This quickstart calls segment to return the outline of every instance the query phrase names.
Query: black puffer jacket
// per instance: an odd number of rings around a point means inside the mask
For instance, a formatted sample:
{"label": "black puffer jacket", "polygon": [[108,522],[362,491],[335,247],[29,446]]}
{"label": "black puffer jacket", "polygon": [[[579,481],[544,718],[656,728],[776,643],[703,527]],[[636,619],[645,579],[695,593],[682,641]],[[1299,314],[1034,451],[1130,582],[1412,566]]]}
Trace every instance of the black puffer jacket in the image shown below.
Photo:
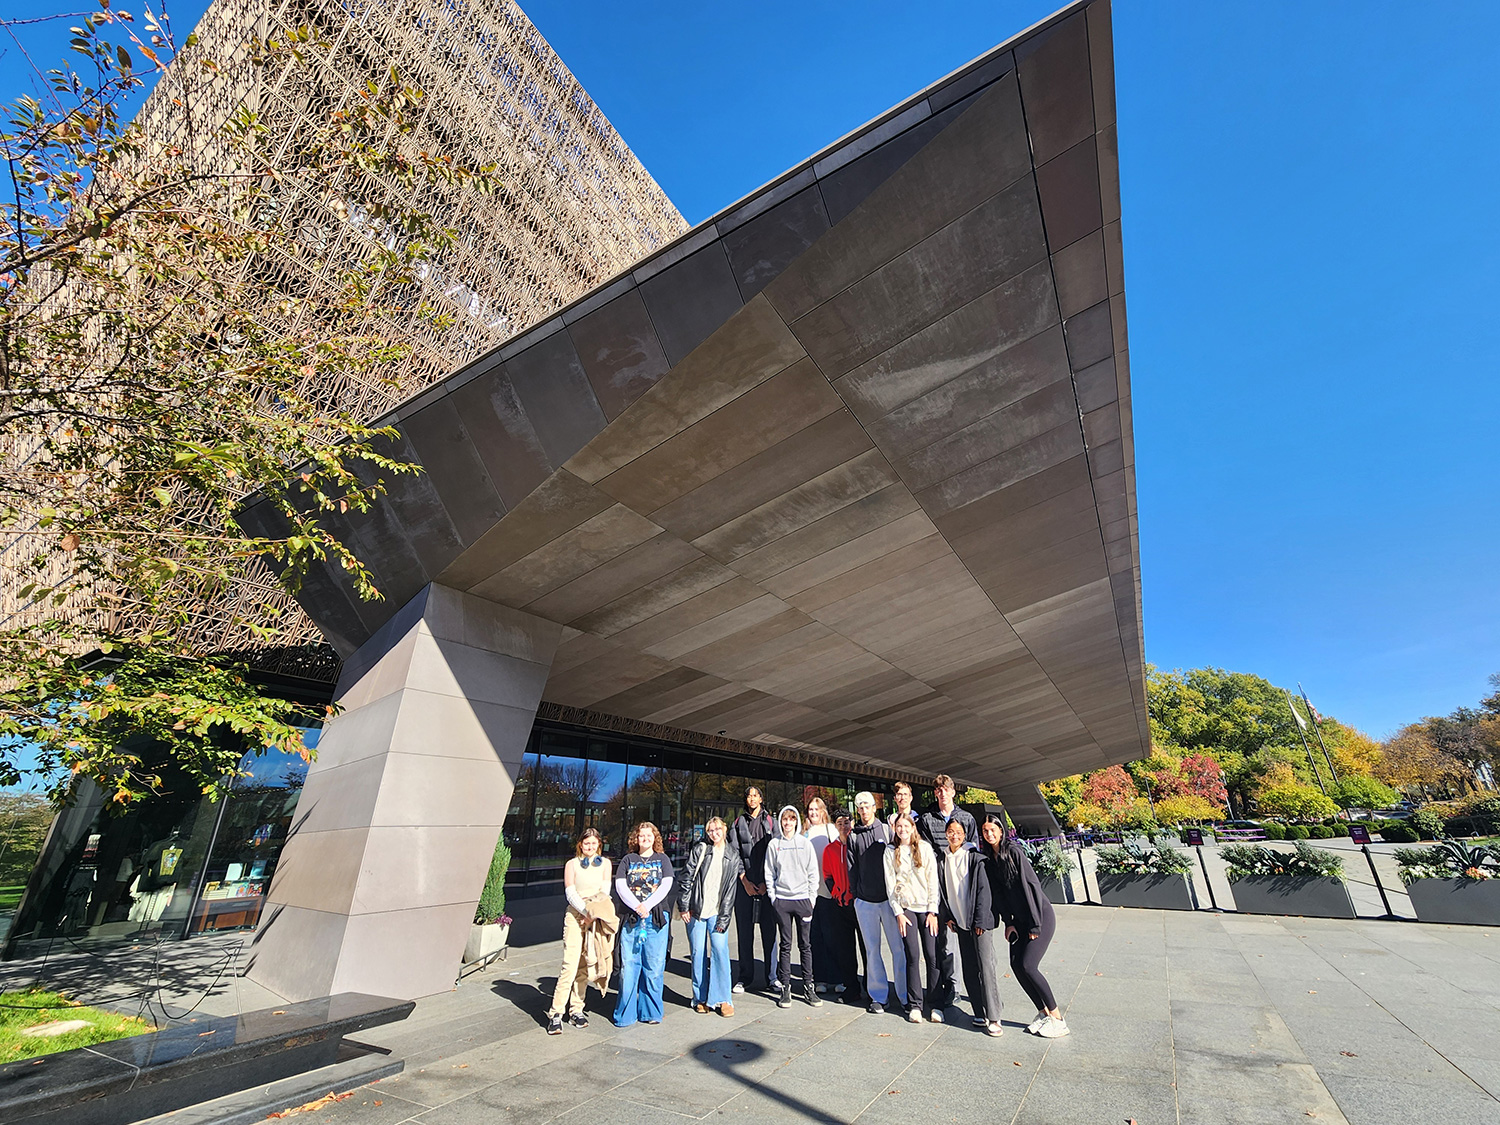
{"label": "black puffer jacket", "polygon": [[[703,913],[703,891],[709,863],[713,853],[711,844],[705,839],[700,839],[689,851],[678,897],[678,908],[682,912],[696,917]],[[716,906],[718,932],[727,932],[740,876],[743,869],[739,856],[734,847],[726,840],[721,859],[721,879],[718,902]]]}
{"label": "black puffer jacket", "polygon": [[764,869],[765,855],[770,838],[775,834],[775,828],[769,813],[763,809],[753,818],[747,811],[735,819],[727,838],[727,843],[737,851],[742,865],[744,875],[751,883],[759,885],[765,882]]}

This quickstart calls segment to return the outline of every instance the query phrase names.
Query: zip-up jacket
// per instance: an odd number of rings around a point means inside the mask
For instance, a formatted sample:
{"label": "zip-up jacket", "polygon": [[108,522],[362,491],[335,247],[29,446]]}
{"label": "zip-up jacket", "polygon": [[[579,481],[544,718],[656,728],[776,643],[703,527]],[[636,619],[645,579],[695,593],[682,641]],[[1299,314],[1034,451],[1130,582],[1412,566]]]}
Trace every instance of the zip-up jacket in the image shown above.
{"label": "zip-up jacket", "polygon": [[778,836],[769,841],[766,854],[765,866],[767,894],[771,901],[807,899],[810,903],[816,899],[820,878],[820,869],[816,851],[808,838],[801,834],[801,818],[794,806],[785,806],[778,815],[777,822],[788,810],[798,817],[797,832],[790,837]]}
{"label": "zip-up jacket", "polygon": [[[945,852],[947,848],[946,829],[948,820],[934,804],[927,812],[916,816],[915,819],[919,835],[928,841],[936,852]],[[965,829],[965,844],[977,846],[980,840],[978,826],[973,816],[961,808],[955,806],[953,816]]]}
{"label": "zip-up jacket", "polygon": [[849,887],[854,898],[869,902],[878,903],[887,901],[883,861],[885,849],[892,839],[889,827],[878,820],[869,825],[855,824],[851,830],[847,847],[849,854]]}
{"label": "zip-up jacket", "polygon": [[990,883],[984,855],[976,849],[960,848],[957,861],[966,875],[966,894],[962,900],[956,898],[956,889],[950,876],[950,854],[946,851],[938,857],[941,899],[940,924],[944,926],[951,920],[959,930],[971,930],[977,927],[984,930],[996,928]]}
{"label": "zip-up jacket", "polygon": [[740,858],[744,876],[753,884],[765,883],[764,866],[767,842],[777,833],[769,815],[762,806],[761,812],[753,817],[747,812],[736,818],[731,828],[728,841],[736,850]]}
{"label": "zip-up jacket", "polygon": [[[696,917],[703,913],[702,899],[708,864],[713,854],[713,845],[705,839],[695,843],[689,853],[678,899],[678,910]],[[716,913],[719,921],[718,932],[727,932],[742,866],[738,853],[726,839],[721,861],[721,878]]]}

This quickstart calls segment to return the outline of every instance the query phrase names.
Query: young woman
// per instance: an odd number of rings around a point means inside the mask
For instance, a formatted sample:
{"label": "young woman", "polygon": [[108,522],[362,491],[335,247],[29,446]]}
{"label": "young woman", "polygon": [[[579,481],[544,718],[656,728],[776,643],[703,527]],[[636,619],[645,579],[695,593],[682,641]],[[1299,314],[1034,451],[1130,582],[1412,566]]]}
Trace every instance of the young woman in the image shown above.
{"label": "young woman", "polygon": [[[938,916],[940,901],[936,858],[930,845],[918,835],[915,823],[909,815],[900,815],[894,823],[895,843],[886,848],[884,855],[885,880],[889,904],[894,911],[905,952],[907,1019],[918,1024],[925,1017],[936,1023],[943,1022],[942,1010],[932,1006],[938,978],[937,952]],[[925,965],[927,989],[923,989],[922,970]]]}
{"label": "young woman", "polygon": [[726,824],[717,816],[710,819],[705,826],[705,838],[694,844],[690,852],[678,899],[679,911],[688,931],[691,961],[692,998],[696,1012],[705,1013],[712,1007],[725,1017],[735,1014],[731,998],[731,964],[727,937],[739,876],[743,869],[736,849],[726,845]]}
{"label": "young woman", "polygon": [[802,834],[800,816],[793,806],[782,807],[778,817],[780,836],[769,843],[764,861],[767,895],[777,914],[780,933],[778,976],[780,987],[778,1007],[791,1007],[790,955],[794,935],[797,940],[806,1002],[814,1006],[823,1004],[814,987],[815,964],[811,946],[811,926],[813,907],[821,877],[812,843]]}
{"label": "young woman", "polygon": [[[813,959],[817,974],[817,991],[824,994],[831,985],[839,992],[843,991],[836,968],[837,960],[831,942],[832,926],[831,919],[833,902],[826,884],[820,879],[814,906],[811,933]],[[826,804],[821,798],[815,796],[808,802],[806,826],[804,834],[813,846],[819,872],[828,846],[839,838],[837,830],[830,818]]]}
{"label": "young woman", "polygon": [[979,851],[966,846],[966,826],[955,818],[946,825],[947,848],[940,861],[941,924],[956,936],[966,991],[973,1009],[973,1025],[984,1028],[991,1037],[1003,1034],[993,935],[996,923],[985,858]]}
{"label": "young woman", "polygon": [[[824,888],[829,892],[826,933],[836,972],[836,993],[842,994],[845,1003],[858,1003],[861,999],[860,977],[856,954],[857,942],[857,922],[849,878],[850,859],[847,844],[851,828],[851,821],[847,811],[841,810],[836,819],[838,837],[824,849],[821,867]],[[814,949],[815,965],[819,965],[820,954]]]}
{"label": "young woman", "polygon": [[613,1021],[617,1027],[627,1027],[639,1021],[650,1024],[660,1023],[663,1015],[662,997],[669,921],[669,897],[673,884],[673,867],[663,851],[663,838],[654,824],[642,821],[630,835],[637,848],[622,859],[615,883],[616,892],[625,909],[620,937],[621,971],[619,994]]}
{"label": "young woman", "polygon": [[1042,1037],[1053,1038],[1069,1035],[1069,1029],[1056,1005],[1053,991],[1038,967],[1055,931],[1055,912],[1018,841],[1006,839],[1006,829],[997,821],[989,818],[981,830],[982,847],[996,908],[1005,925],[1005,936],[1010,945],[1010,963],[1016,978],[1037,1008],[1037,1017],[1025,1030]]}
{"label": "young woman", "polygon": [[588,1021],[584,1009],[588,972],[587,959],[584,954],[585,930],[589,923],[589,903],[608,903],[612,868],[609,860],[601,855],[602,840],[597,829],[586,828],[575,845],[575,857],[567,862],[564,869],[565,892],[567,903],[563,926],[563,960],[548,1013],[548,1034],[561,1035],[565,1010],[570,1023],[577,1028],[587,1027]]}

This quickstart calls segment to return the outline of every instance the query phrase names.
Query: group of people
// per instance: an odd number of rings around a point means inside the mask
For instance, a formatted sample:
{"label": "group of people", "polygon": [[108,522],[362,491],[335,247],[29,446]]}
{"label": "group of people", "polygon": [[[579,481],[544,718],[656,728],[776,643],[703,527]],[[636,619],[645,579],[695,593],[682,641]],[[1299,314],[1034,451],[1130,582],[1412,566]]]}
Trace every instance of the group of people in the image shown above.
{"label": "group of people", "polygon": [[[548,1015],[548,1033],[560,1035],[565,1017],[576,1027],[587,1026],[583,995],[588,980],[600,978],[601,961],[617,922],[620,976],[614,1019],[616,1026],[660,1022],[671,905],[675,903],[689,935],[692,1005],[698,1013],[734,1014],[733,996],[756,986],[755,937],[760,936],[767,990],[783,1009],[793,1004],[791,952],[798,947],[803,1001],[817,1007],[830,990],[846,1003],[864,1003],[872,1014],[894,1009],[912,1022],[942,1022],[958,998],[956,971],[961,971],[974,1026],[994,1036],[1002,1035],[998,931],[1009,946],[1008,966],[1037,1010],[1026,1031],[1051,1039],[1069,1032],[1040,964],[1055,931],[1055,912],[1022,848],[996,816],[981,825],[956,805],[954,781],[942,773],[934,779],[935,805],[925,813],[913,812],[911,786],[896,784],[894,813],[881,821],[871,792],[856,795],[853,818],[843,809],[832,815],[819,797],[809,802],[806,819],[790,804],[771,817],[756,786],[746,790],[745,811],[730,825],[714,816],[688,854],[680,880],[665,853],[660,831],[650,822],[637,825],[615,875],[596,829],[585,829],[565,870],[564,962]],[[732,920],[738,930],[739,976],[732,984],[728,933]]]}

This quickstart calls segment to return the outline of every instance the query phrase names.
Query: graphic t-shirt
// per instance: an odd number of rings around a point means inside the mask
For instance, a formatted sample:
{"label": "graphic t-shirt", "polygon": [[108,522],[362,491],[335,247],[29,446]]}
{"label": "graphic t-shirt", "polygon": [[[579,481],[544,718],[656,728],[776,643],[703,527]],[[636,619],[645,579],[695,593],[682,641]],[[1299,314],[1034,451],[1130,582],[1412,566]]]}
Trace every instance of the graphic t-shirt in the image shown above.
{"label": "graphic t-shirt", "polygon": [[[647,859],[633,852],[623,858],[617,870],[617,879],[622,880],[626,888],[640,905],[654,906],[653,897],[657,896],[664,883],[675,875],[668,857],[656,851]],[[633,906],[627,899],[626,906]]]}

